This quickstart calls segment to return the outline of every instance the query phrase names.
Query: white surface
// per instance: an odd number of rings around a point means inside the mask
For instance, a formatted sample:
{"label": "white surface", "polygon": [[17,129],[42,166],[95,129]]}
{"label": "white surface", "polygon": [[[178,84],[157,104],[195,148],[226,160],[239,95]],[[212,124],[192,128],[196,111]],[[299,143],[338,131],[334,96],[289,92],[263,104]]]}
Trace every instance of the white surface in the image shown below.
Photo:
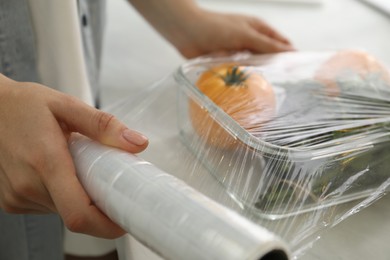
{"label": "white surface", "polygon": [[[289,37],[298,49],[307,50],[316,50],[350,48],[359,48],[368,51],[388,65],[390,64],[390,54],[387,50],[390,42],[390,21],[384,16],[356,0],[323,0],[323,4],[318,6],[310,5],[291,5],[264,3],[257,3],[246,1],[198,1],[206,7],[217,10],[241,12],[259,16],[267,21]],[[103,64],[102,84],[103,104],[107,105],[133,93],[137,89],[145,86],[169,74],[183,62],[183,58],[167,43],[129,7],[125,0],[110,0],[106,42]],[[390,224],[388,220],[390,216],[390,197],[387,196],[368,208],[346,220],[329,231],[300,259],[304,260],[351,259],[369,259],[388,260],[390,255],[390,248],[386,245],[390,237]],[[145,255],[145,257],[136,259],[152,259]],[[129,243],[128,248],[136,250]]]}
{"label": "white surface", "polygon": [[64,252],[71,255],[85,257],[97,256],[102,256],[107,254],[115,250],[116,245],[114,240],[99,238],[79,233],[74,233],[70,231],[64,227]]}

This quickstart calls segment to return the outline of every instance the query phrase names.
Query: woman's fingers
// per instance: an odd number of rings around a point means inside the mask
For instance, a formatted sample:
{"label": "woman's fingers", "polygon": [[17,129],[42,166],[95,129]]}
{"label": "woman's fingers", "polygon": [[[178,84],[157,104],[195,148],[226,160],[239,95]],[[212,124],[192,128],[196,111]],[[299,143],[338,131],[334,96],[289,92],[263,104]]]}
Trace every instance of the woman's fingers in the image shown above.
{"label": "woman's fingers", "polygon": [[258,33],[263,34],[274,40],[284,44],[292,47],[292,45],[289,39],[285,36],[272,27],[262,20],[255,17],[250,17],[249,23]]}
{"label": "woman's fingers", "polygon": [[279,41],[269,37],[267,35],[255,33],[248,36],[248,38],[246,42],[246,49],[256,53],[274,53],[279,52],[294,51],[295,49],[290,45]]}
{"label": "woman's fingers", "polygon": [[128,128],[115,117],[110,114],[93,108],[85,104],[74,98],[66,96],[61,102],[56,102],[51,108],[51,109],[58,120],[60,120],[61,124],[66,126],[70,132],[78,132],[104,144],[119,148],[134,153],[142,152],[148,145],[148,139],[142,134]]}

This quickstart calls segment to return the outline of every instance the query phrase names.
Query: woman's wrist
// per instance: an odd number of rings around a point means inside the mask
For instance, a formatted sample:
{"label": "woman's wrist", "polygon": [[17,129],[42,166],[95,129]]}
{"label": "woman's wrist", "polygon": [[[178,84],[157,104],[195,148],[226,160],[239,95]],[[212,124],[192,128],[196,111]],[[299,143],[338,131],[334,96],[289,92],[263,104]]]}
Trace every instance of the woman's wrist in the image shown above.
{"label": "woman's wrist", "polygon": [[202,10],[195,1],[189,0],[128,0],[146,20],[163,36],[172,42],[181,34],[189,30],[192,25],[197,23],[202,12]]}

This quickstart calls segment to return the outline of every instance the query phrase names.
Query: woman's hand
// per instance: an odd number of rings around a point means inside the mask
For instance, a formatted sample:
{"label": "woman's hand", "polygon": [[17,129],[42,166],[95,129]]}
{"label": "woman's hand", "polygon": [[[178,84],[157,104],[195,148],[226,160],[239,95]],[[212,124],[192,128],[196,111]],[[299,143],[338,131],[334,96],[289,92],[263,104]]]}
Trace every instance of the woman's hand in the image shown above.
{"label": "woman's hand", "polygon": [[238,51],[250,51],[254,53],[270,53],[288,51],[294,50],[289,40],[259,18],[244,15],[232,14],[226,14],[202,10],[198,15],[197,23],[191,23],[187,29],[183,29],[184,33],[176,37],[171,37],[171,42],[175,45],[182,55],[188,58],[192,58],[198,56],[211,53]]}
{"label": "woman's hand", "polygon": [[108,238],[115,238],[125,234],[123,230],[104,215],[92,202],[78,181],[72,159],[68,149],[68,138],[72,132],[78,132],[104,144],[113,146],[134,153],[144,150],[148,143],[147,139],[137,132],[130,130],[123,124],[111,115],[95,109],[72,97],[35,83],[16,82],[7,78],[0,74],[0,207],[6,212],[20,214],[28,213],[41,214],[56,212],[61,216],[66,226],[72,231]]}
{"label": "woman's hand", "polygon": [[193,0],[129,0],[133,5],[157,31],[176,47],[179,52],[184,56],[188,58],[193,58],[201,55],[215,53],[247,50],[256,53],[269,53],[287,51],[292,51],[294,48],[287,38],[259,18],[245,15],[235,14],[229,14],[210,11],[198,7]]}

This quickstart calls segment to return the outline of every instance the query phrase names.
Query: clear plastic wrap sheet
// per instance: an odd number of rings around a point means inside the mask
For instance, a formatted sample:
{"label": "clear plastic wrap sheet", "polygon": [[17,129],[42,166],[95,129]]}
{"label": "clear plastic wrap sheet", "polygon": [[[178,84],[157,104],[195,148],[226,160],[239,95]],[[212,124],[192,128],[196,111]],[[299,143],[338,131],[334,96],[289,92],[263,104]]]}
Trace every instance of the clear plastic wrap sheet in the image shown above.
{"label": "clear plastic wrap sheet", "polygon": [[390,140],[389,136],[390,116],[390,74],[376,59],[361,51],[346,50],[335,52],[296,52],[265,55],[254,55],[242,53],[227,57],[204,57],[190,61],[182,66],[173,74],[127,99],[106,109],[121,119],[130,127],[142,132],[150,138],[150,147],[139,156],[165,171],[172,174],[207,196],[228,207],[287,241],[295,256],[299,255],[316,240],[321,232],[366,207],[386,193],[390,181],[388,169]]}

